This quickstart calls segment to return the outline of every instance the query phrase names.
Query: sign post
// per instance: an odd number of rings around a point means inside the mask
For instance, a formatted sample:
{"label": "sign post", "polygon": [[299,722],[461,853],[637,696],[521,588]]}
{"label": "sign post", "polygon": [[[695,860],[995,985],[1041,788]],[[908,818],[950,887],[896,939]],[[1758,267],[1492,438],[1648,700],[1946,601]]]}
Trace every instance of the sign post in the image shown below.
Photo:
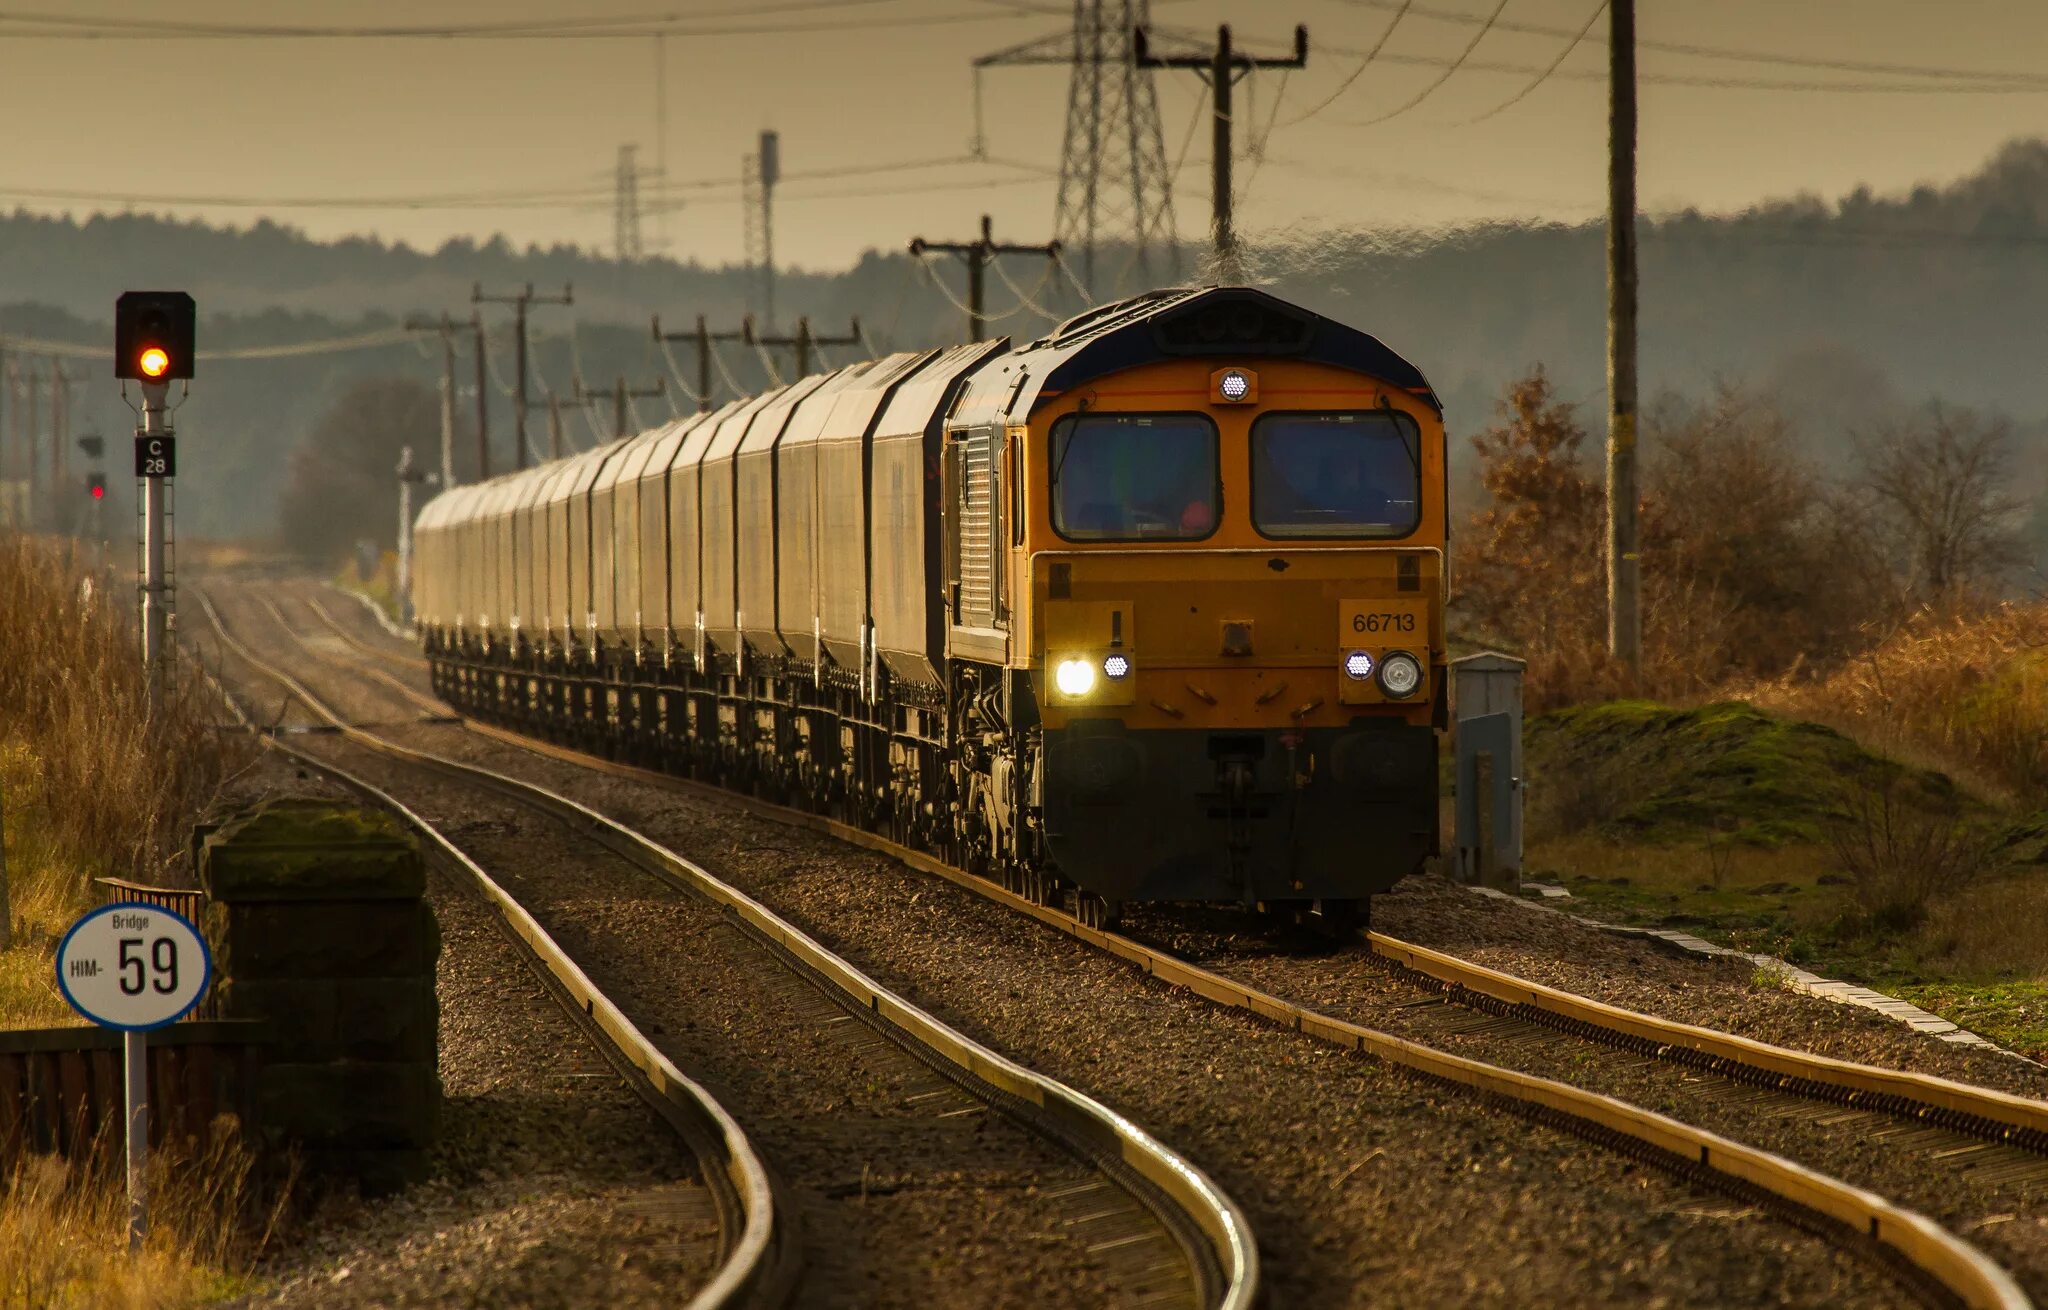
{"label": "sign post", "polygon": [[206,942],[192,921],[164,907],[140,902],[122,902],[91,911],[75,923],[60,944],[56,959],[58,985],[69,1005],[94,1024],[123,1031],[126,1168],[130,1219],[128,1248],[139,1254],[147,1227],[147,1032],[173,1023],[194,1009],[211,981],[212,961]]}

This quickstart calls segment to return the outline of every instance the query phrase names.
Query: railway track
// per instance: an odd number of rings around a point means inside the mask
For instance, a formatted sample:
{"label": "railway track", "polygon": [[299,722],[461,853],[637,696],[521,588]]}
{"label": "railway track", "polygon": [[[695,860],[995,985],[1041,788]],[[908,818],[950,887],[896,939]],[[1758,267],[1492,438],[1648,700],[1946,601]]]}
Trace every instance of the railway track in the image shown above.
{"label": "railway track", "polygon": [[[1089,928],[1059,909],[1032,902],[910,850],[834,821],[588,755],[472,722],[471,729],[583,765],[691,790],[881,852],[1103,949],[1220,1004],[1250,1011],[1298,1031],[1508,1100],[1530,1113],[1626,1150],[1657,1152],[1713,1176],[1714,1184],[1820,1217],[1842,1234],[1861,1233],[1939,1288],[1937,1295],[1970,1305],[2023,1306],[2031,1302],[2007,1271],[1937,1223],[1813,1170],[1686,1123],[1577,1087],[1434,1049],[1443,1033],[1412,1040],[1298,1003],[1196,965],[1140,940]],[[2028,1186],[2048,1179],[2048,1107],[2038,1101],[1937,1078],[1830,1059],[1605,1005],[1377,933],[1369,945],[1386,973],[1428,994],[1423,1002],[1473,1019],[1432,1024],[1524,1044],[1550,1038],[1585,1043],[1728,1090],[1751,1110],[1839,1133],[1897,1139],[1990,1187]],[[322,619],[360,653],[381,659],[399,657],[361,641],[323,612]]]}
{"label": "railway track", "polygon": [[[256,652],[230,629],[209,596],[201,600],[224,647],[334,731],[337,752],[356,752],[376,767],[344,767],[329,751],[287,746],[295,756],[388,804],[482,877],[482,864],[460,851],[457,838],[510,861],[509,844],[534,862],[576,872],[574,887],[532,876],[510,879],[499,903],[546,936],[542,921],[573,943],[561,959],[584,958],[596,980],[578,970],[579,998],[615,1017],[605,1033],[644,1059],[661,1051],[625,1018],[628,1010],[661,1015],[670,1035],[701,1020],[673,1007],[663,1010],[610,954],[622,950],[607,908],[624,904],[634,918],[665,916],[671,931],[659,965],[678,968],[675,936],[688,936],[691,955],[752,956],[751,970],[726,982],[731,997],[759,1002],[764,963],[776,977],[769,1000],[799,1031],[740,1033],[760,1060],[801,1062],[825,1034],[849,1048],[854,1060],[837,1080],[822,1074],[790,1083],[825,1107],[794,1133],[783,1122],[804,1115],[757,1104],[752,1112],[774,1120],[777,1151],[804,1185],[806,1219],[845,1208],[813,1171],[840,1168],[863,1134],[885,1141],[921,1136],[922,1173],[858,1174],[858,1200],[915,1191],[948,1172],[1029,1195],[993,1208],[996,1223],[1028,1210],[1043,1222],[1017,1239],[1047,1243],[1052,1259],[1098,1287],[1063,1286],[1055,1276],[1038,1288],[984,1288],[986,1303],[1031,1304],[1037,1295],[1164,1306],[1245,1307],[1259,1294],[1259,1261],[1243,1212],[1203,1174],[1134,1124],[1091,1099],[982,1047],[875,981],[755,900],[654,841],[546,788],[405,745],[357,725],[302,680]],[[911,1233],[833,1231],[804,1246],[814,1264],[800,1296],[826,1302],[849,1294],[843,1283],[874,1271],[839,1267],[840,1254]],[[449,834],[423,812],[430,803],[479,823],[513,827],[509,843]],[[426,709],[432,702],[393,677],[375,678],[384,699]],[[264,598],[275,624],[316,657],[340,658],[298,632],[275,603]],[[990,1116],[1014,1126],[1025,1150],[991,1147]],[[878,1077],[912,1114],[873,1114]],[[427,799],[408,807],[388,780],[363,776],[378,771],[403,775],[407,792]],[[770,1231],[789,1232],[789,1205],[771,1202]],[[748,1085],[755,1073],[728,1060],[720,1081]],[[307,606],[336,634],[349,635],[315,600]],[[899,1298],[905,1304],[964,1291],[956,1286]],[[657,894],[632,898],[624,889],[637,878]],[[622,1004],[603,999],[606,989],[624,989]],[[823,1123],[835,1114],[843,1121],[835,1137]],[[509,816],[544,815],[539,827]]]}

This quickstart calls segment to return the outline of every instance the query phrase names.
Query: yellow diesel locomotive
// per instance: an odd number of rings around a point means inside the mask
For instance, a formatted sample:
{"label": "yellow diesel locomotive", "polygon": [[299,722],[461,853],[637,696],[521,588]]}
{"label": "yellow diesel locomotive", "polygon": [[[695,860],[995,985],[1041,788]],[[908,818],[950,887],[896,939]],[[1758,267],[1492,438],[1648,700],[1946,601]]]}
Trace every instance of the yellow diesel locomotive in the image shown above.
{"label": "yellow diesel locomotive", "polygon": [[1437,738],[1445,722],[1445,440],[1439,404],[1419,370],[1371,336],[1251,288],[1168,289],[1090,310],[1024,346],[1002,341],[890,356],[819,375],[568,459],[442,494],[423,508],[415,532],[416,611],[438,691],[468,715],[540,737],[737,788],[870,828],[1050,902],[1071,894],[1084,921],[1110,923],[1126,902],[1226,901],[1345,924],[1437,848]]}

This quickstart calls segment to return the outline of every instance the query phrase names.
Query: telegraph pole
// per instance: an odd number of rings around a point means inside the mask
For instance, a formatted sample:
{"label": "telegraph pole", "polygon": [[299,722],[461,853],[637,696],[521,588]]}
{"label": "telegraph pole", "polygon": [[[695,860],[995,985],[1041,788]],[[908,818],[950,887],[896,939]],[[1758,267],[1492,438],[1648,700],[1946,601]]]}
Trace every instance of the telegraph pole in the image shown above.
{"label": "telegraph pole", "polygon": [[488,368],[486,331],[479,311],[473,311],[470,325],[474,335],[475,357],[475,389],[477,413],[477,439],[478,481],[488,480],[490,476],[490,460],[487,391],[487,374]]}
{"label": "telegraph pole", "polygon": [[66,516],[59,507],[63,505],[69,488],[68,467],[68,414],[69,388],[73,379],[66,376],[61,358],[51,358],[51,438],[49,456],[50,487],[52,492],[52,529],[63,533]]}
{"label": "telegraph pole", "polygon": [[838,337],[818,336],[812,332],[808,316],[799,318],[795,334],[763,337],[754,332],[751,317],[746,320],[743,327],[743,338],[747,344],[764,347],[794,347],[797,379],[809,374],[812,351],[817,347],[833,345],[860,345],[858,316],[852,318],[849,334]]}
{"label": "telegraph pole", "polygon": [[36,356],[25,356],[27,401],[25,408],[26,424],[23,453],[30,516],[35,513],[33,506],[38,502],[39,425],[39,391],[41,379],[34,366]]}
{"label": "telegraph pole", "polygon": [[1610,127],[1608,265],[1608,361],[1610,404],[1607,481],[1609,537],[1608,550],[1609,651],[1632,675],[1641,669],[1640,569],[1637,480],[1637,383],[1636,138],[1635,0],[1610,0]]}
{"label": "telegraph pole", "polygon": [[1212,94],[1212,232],[1219,282],[1236,283],[1243,280],[1240,252],[1233,224],[1232,201],[1232,145],[1233,89],[1235,82],[1256,68],[1300,69],[1306,65],[1308,36],[1305,25],[1296,26],[1294,55],[1287,58],[1267,58],[1238,54],[1233,50],[1230,26],[1219,25],[1216,49],[1210,56],[1157,56],[1150,53],[1145,28],[1134,33],[1134,63],[1140,67],[1194,70],[1210,86]]}
{"label": "telegraph pole", "polygon": [[1057,260],[1061,251],[1061,243],[1056,240],[1042,245],[1024,245],[995,242],[992,237],[992,218],[986,214],[982,216],[979,237],[972,242],[935,242],[917,236],[909,244],[909,254],[921,258],[927,251],[958,255],[966,262],[968,273],[969,341],[980,342],[986,338],[985,269],[995,257],[1005,254],[1034,254]]}
{"label": "telegraph pole", "polygon": [[455,369],[454,323],[445,311],[437,323],[423,316],[408,316],[404,325],[410,331],[438,331],[443,346],[444,368],[440,385],[441,397],[441,484],[443,488],[453,487],[455,483],[453,468],[456,384]]}
{"label": "telegraph pole", "polygon": [[603,395],[608,395],[613,403],[614,437],[624,437],[630,434],[629,413],[631,399],[659,397],[666,395],[666,378],[658,378],[652,387],[629,389],[625,375],[621,374],[616,377],[615,386],[606,394],[586,390],[580,377],[575,380],[578,403],[590,404]]}
{"label": "telegraph pole", "polygon": [[485,303],[505,303],[514,305],[517,337],[516,348],[517,390],[515,396],[515,423],[516,433],[515,468],[526,468],[527,454],[527,421],[529,406],[527,390],[529,341],[528,332],[528,310],[534,304],[569,306],[573,304],[573,289],[567,282],[560,297],[536,295],[533,285],[529,282],[517,294],[485,296],[478,282],[473,289],[472,304],[477,305]]}
{"label": "telegraph pole", "polygon": [[695,344],[698,385],[696,389],[700,413],[713,409],[712,358],[713,343],[719,341],[743,341],[748,339],[748,328],[715,332],[708,329],[706,317],[698,314],[694,331],[678,333],[663,333],[659,314],[652,316],[652,337],[658,343],[689,341]]}

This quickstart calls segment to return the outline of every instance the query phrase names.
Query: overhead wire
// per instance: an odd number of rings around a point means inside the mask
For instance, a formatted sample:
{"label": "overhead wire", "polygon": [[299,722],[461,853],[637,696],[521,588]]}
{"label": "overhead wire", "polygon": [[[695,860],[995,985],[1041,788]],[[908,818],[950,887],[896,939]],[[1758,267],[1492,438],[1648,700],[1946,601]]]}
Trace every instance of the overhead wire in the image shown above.
{"label": "overhead wire", "polygon": [[1461,121],[1458,125],[1470,125],[1489,120],[1519,103],[1557,72],[1564,62],[1585,40],[1601,16],[1608,11],[1609,0],[1599,0],[1585,22],[1546,67],[1527,82],[1509,98],[1477,116]]}
{"label": "overhead wire", "polygon": [[1487,20],[1476,32],[1456,58],[1443,68],[1438,76],[1408,100],[1392,109],[1367,119],[1349,124],[1355,127],[1373,126],[1404,114],[1419,106],[1454,76],[1493,28],[1494,23],[1505,9],[1510,0],[1499,0]]}
{"label": "overhead wire", "polygon": [[[1638,36],[1636,46],[1640,50],[1722,60],[1868,74],[1895,75],[1997,83],[2035,83],[2048,88],[2048,74],[1853,60],[1649,39]],[[1479,15],[1415,4],[1413,0],[1342,0],[1351,7],[1384,10],[1397,9],[1430,19],[1463,24],[1485,22]],[[1512,20],[1498,20],[1493,24],[1498,30],[1530,35],[1571,37],[1570,28]],[[1594,37],[1592,43],[1605,45],[1605,39]]]}
{"label": "overhead wire", "polygon": [[1290,119],[1282,126],[1293,126],[1313,118],[1346,93],[1380,55],[1390,37],[1406,15],[1412,0],[1402,0],[1400,8],[1372,46],[1364,55],[1359,64],[1333,92],[1308,110]]}
{"label": "overhead wire", "polygon": [[1035,298],[1051,280],[1054,270],[1052,261],[1048,259],[1046,267],[1036,285],[1028,291],[1014,280],[1003,267],[1000,259],[990,259],[988,266],[994,270],[998,278],[1018,299],[1018,304],[1009,312],[1013,314],[1020,310],[1027,310],[1052,323],[1061,322],[1064,316],[1046,308]]}
{"label": "overhead wire", "polygon": [[[414,340],[414,334],[404,328],[388,328],[349,336],[264,346],[195,350],[195,361],[225,361],[288,358],[387,347]],[[61,341],[0,333],[0,348],[10,351],[70,358],[110,359],[113,351],[107,343],[91,344]]]}
{"label": "overhead wire", "polygon": [[701,405],[708,402],[708,397],[700,393],[685,379],[682,371],[675,360],[666,337],[656,337],[656,341],[667,364],[677,389],[694,401]]}
{"label": "overhead wire", "polygon": [[83,40],[451,40],[641,40],[656,36],[703,37],[762,35],[795,36],[824,33],[1014,21],[1026,14],[977,12],[949,14],[903,15],[809,21],[749,22],[704,26],[701,17],[745,17],[764,10],[734,10],[722,15],[660,15],[634,23],[612,22],[602,26],[576,26],[576,20],[538,20],[507,25],[447,24],[431,26],[300,26],[273,24],[195,24],[187,21],[84,18],[70,15],[0,10],[0,35],[10,39]]}
{"label": "overhead wire", "polygon": [[771,387],[781,387],[785,385],[779,371],[769,353],[756,338],[748,343],[753,346]]}
{"label": "overhead wire", "polygon": [[751,394],[748,389],[740,385],[728,367],[719,348],[719,343],[714,339],[709,344],[709,353],[716,368],[731,394],[736,399],[745,398]]}

